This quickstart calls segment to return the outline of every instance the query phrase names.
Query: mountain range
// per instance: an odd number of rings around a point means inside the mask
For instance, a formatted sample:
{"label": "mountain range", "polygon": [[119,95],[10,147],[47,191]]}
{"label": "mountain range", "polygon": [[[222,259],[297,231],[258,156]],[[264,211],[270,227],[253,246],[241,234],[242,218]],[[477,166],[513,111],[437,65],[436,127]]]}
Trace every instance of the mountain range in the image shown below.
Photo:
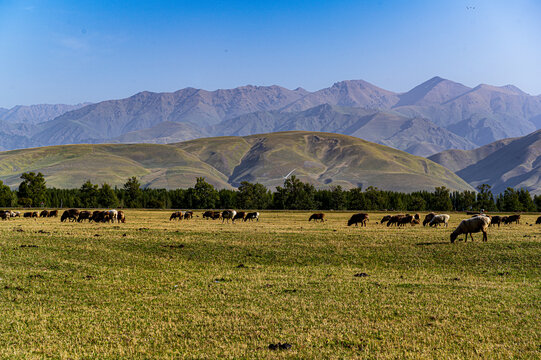
{"label": "mountain range", "polygon": [[[303,130],[333,132],[357,137],[406,151],[414,155],[427,156],[449,149],[470,150],[504,138],[522,136],[541,128],[541,96],[531,96],[511,85],[501,87],[482,85],[472,88],[436,76],[404,93],[398,93],[386,90],[361,80],[341,81],[327,88],[312,92],[299,88],[292,90],[277,86],[245,86],[233,89],[211,91],[189,88],[170,93],[142,92],[124,99],[77,105],[72,108],[64,105],[37,105],[33,107],[19,107],[17,111],[0,109],[0,149],[14,149],[41,146],[88,143],[150,143],[163,144],[210,136],[248,135],[279,131]],[[25,110],[30,116],[14,117],[14,113],[24,114]]]}

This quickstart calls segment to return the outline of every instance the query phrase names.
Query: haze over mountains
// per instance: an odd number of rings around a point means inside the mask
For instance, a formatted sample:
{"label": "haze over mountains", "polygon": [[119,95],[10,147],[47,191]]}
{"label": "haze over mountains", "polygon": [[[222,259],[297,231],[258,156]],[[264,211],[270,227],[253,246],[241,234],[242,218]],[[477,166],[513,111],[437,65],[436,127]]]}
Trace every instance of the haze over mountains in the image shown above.
{"label": "haze over mountains", "polygon": [[4,110],[0,110],[1,129],[0,134],[0,148],[9,149],[62,144],[93,143],[171,143],[207,136],[244,135],[278,131],[300,130],[323,131],[350,135],[394,147],[416,155],[428,156],[447,149],[469,150],[500,139],[525,135],[541,128],[541,96],[531,96],[512,86],[499,87],[483,85],[472,88],[441,78],[435,77],[405,93],[394,93],[361,80],[343,81],[321,90],[309,92],[301,88],[290,90],[277,86],[245,86],[233,89],[212,91],[188,88],[171,93],[142,92],[125,99],[105,101],[72,109],[66,108],[55,116],[29,117],[28,121],[15,122]]}

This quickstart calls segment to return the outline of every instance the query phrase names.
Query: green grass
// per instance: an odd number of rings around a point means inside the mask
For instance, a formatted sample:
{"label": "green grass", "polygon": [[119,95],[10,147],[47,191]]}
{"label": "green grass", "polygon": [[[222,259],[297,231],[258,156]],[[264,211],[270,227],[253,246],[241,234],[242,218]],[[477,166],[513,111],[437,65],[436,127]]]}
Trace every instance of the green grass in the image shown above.
{"label": "green grass", "polygon": [[[329,221],[322,224],[308,223],[309,212],[262,212],[260,223],[223,224],[198,218],[180,223],[168,222],[169,211],[127,211],[127,224],[84,224],[62,223],[57,219],[19,219],[0,222],[0,358],[20,359],[37,358],[89,359],[156,358],[334,358],[399,359],[406,358],[469,359],[474,358],[527,359],[538,358],[541,350],[541,228],[524,224],[535,220],[534,215],[524,216],[523,224],[489,229],[489,242],[481,242],[479,233],[473,242],[449,244],[449,234],[464,215],[452,214],[450,229],[429,229],[421,226],[389,229],[375,223],[383,214],[372,214],[368,228],[358,229],[344,225],[351,213],[327,213]],[[292,344],[291,350],[271,351],[267,345],[281,341]],[[359,273],[367,273],[367,277],[354,277]]]}

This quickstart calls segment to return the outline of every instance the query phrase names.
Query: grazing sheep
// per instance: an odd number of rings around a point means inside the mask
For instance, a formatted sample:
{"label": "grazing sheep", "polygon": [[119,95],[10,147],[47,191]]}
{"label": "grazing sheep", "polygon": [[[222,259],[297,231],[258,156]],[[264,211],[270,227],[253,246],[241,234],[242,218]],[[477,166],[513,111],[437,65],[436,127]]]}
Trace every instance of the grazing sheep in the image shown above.
{"label": "grazing sheep", "polygon": [[215,219],[219,219],[221,216],[221,212],[217,211],[205,211],[202,216],[203,218],[215,220]]}
{"label": "grazing sheep", "polygon": [[236,216],[237,212],[234,210],[224,210],[221,215],[222,219],[222,223],[227,220],[228,223],[229,221],[229,220],[234,218]]}
{"label": "grazing sheep", "polygon": [[309,223],[311,220],[315,220],[313,221],[316,222],[319,220],[320,222],[324,222],[325,221],[324,216],[325,218],[325,214],[323,213],[315,213],[311,215],[309,219]]}
{"label": "grazing sheep", "polygon": [[423,226],[425,226],[430,223],[430,222],[436,214],[432,212],[426,215],[424,220],[423,221]]}
{"label": "grazing sheep", "polygon": [[23,215],[24,218],[31,218],[33,213],[31,212],[25,212]]}
{"label": "grazing sheep", "polygon": [[117,222],[120,223],[124,223],[126,222],[125,215],[124,211],[120,211],[122,210],[118,211],[117,218]]}
{"label": "grazing sheep", "polygon": [[32,212],[32,216],[30,217],[37,218],[39,217],[39,213],[37,211],[33,211],[35,212]]}
{"label": "grazing sheep", "polygon": [[539,216],[536,221],[536,224],[541,224],[541,216]]}
{"label": "grazing sheep", "polygon": [[79,214],[79,210],[75,209],[70,209],[64,211],[61,217],[61,222],[64,222],[67,218],[70,222],[73,221],[77,221],[77,218]]}
{"label": "grazing sheep", "polygon": [[52,210],[51,212],[50,210],[48,217],[58,217],[58,210]]}
{"label": "grazing sheep", "polygon": [[9,216],[14,217],[19,217],[21,216],[21,212],[19,211],[11,211],[11,215]]}
{"label": "grazing sheep", "polygon": [[501,222],[502,224],[502,217],[500,216],[494,215],[496,216],[492,216],[491,221],[490,227],[491,226],[499,225],[498,226],[499,229]]}
{"label": "grazing sheep", "polygon": [[170,220],[178,219],[179,221],[182,220],[183,216],[183,215],[182,211],[177,211],[172,213],[169,220],[172,221]]}
{"label": "grazing sheep", "polygon": [[245,216],[246,216],[246,212],[240,211],[241,212],[237,212],[237,213],[232,219],[233,224],[235,220],[244,220]]}
{"label": "grazing sheep", "polygon": [[369,221],[369,215],[365,213],[359,213],[352,215],[350,219],[348,221],[348,226],[355,224],[356,228],[357,227],[359,222],[361,225],[361,227],[366,226],[367,226],[367,222]]}
{"label": "grazing sheep", "polygon": [[49,212],[48,210],[44,210],[40,213],[39,217],[47,217],[49,216]]}
{"label": "grazing sheep", "polygon": [[0,219],[5,220],[9,219],[11,217],[9,212],[7,211],[2,211],[4,210],[0,211]]}
{"label": "grazing sheep", "polygon": [[392,216],[391,217],[387,222],[387,227],[389,227],[393,225],[398,225],[401,218],[402,218],[406,215],[400,214]]}
{"label": "grazing sheep", "polygon": [[521,216],[520,214],[515,214],[517,215],[513,215],[505,217],[504,224],[508,224],[513,223],[520,224],[520,220]]}
{"label": "grazing sheep", "polygon": [[460,234],[465,234],[465,237],[464,241],[467,241],[468,234],[470,235],[472,242],[473,240],[472,232],[473,233],[483,232],[483,241],[488,241],[487,233],[487,229],[491,221],[489,217],[485,216],[479,216],[463,220],[461,222],[455,230],[449,237],[452,244]]}
{"label": "grazing sheep", "polygon": [[381,219],[380,223],[382,224],[390,220],[391,219],[391,215],[386,215]]}
{"label": "grazing sheep", "polygon": [[90,220],[92,216],[92,213],[89,211],[88,211],[85,210],[80,212],[78,218],[77,217],[77,222],[82,222],[85,220],[91,221]]}
{"label": "grazing sheep", "polygon": [[192,219],[193,217],[193,211],[186,211],[184,214],[184,219],[187,220]]}
{"label": "grazing sheep", "polygon": [[404,215],[406,216],[401,217],[398,221],[398,227],[404,226],[407,224],[413,224],[411,223],[415,220],[413,216],[408,214]]}
{"label": "grazing sheep", "polygon": [[420,221],[420,214],[418,213],[417,212],[414,216],[414,220]]}
{"label": "grazing sheep", "polygon": [[253,221],[255,219],[257,221],[259,221],[259,212],[249,212],[244,219],[244,223],[245,222],[248,220]]}
{"label": "grazing sheep", "polygon": [[448,222],[450,218],[450,216],[446,214],[438,214],[440,215],[435,215],[429,223],[429,226],[434,226],[436,227],[443,223],[445,227],[448,227]]}

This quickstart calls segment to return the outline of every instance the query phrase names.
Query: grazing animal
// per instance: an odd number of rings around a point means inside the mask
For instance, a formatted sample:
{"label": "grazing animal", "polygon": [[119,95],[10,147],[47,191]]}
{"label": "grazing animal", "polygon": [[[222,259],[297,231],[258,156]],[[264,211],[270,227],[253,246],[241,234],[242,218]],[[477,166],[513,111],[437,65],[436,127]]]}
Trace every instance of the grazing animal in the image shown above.
{"label": "grazing animal", "polygon": [[192,219],[193,217],[193,211],[186,211],[184,214],[184,219],[187,220]]}
{"label": "grazing animal", "polygon": [[397,224],[399,227],[404,226],[408,224],[412,224],[413,220],[414,220],[414,216],[407,214],[399,219]]}
{"label": "grazing animal", "polygon": [[248,220],[253,221],[255,219],[257,221],[259,221],[259,212],[250,212],[248,213],[247,213],[244,219],[244,223],[245,222]]}
{"label": "grazing animal", "polygon": [[52,210],[51,212],[50,210],[48,217],[58,217],[58,210]]}
{"label": "grazing animal", "polygon": [[210,219],[215,220],[220,218],[221,216],[221,212],[217,211],[205,211],[202,217],[208,219],[206,220]]}
{"label": "grazing animal", "polygon": [[380,222],[382,224],[390,220],[391,219],[391,215],[385,215]]}
{"label": "grazing animal", "polygon": [[498,225],[498,229],[499,228],[502,221],[502,217],[497,215],[493,216],[492,215],[491,222],[490,226],[493,226]]}
{"label": "grazing animal", "polygon": [[124,223],[126,222],[125,215],[124,211],[120,210],[119,212],[118,210],[117,218],[117,222],[120,223]]}
{"label": "grazing animal", "polygon": [[353,214],[349,220],[348,221],[348,226],[355,224],[356,228],[357,227],[359,222],[361,225],[361,227],[366,226],[368,221],[369,221],[369,215],[365,213],[356,213],[358,214]]}
{"label": "grazing animal", "polygon": [[435,215],[429,223],[429,226],[434,226],[436,227],[440,225],[440,224],[444,224],[445,227],[448,227],[448,222],[450,218],[450,216],[446,214],[441,214],[439,215]]}
{"label": "grazing animal", "polygon": [[91,221],[90,220],[92,216],[92,213],[89,211],[88,211],[85,210],[80,212],[78,218],[77,217],[77,222],[82,222],[85,220]]}
{"label": "grazing animal", "polygon": [[40,213],[39,217],[47,217],[49,216],[49,212],[48,210],[44,210]]}
{"label": "grazing animal", "polygon": [[107,212],[109,216],[109,220],[114,223],[117,218],[118,212],[117,210],[113,209],[112,210],[108,210]]}
{"label": "grazing animal", "polygon": [[419,219],[415,219],[411,222],[411,226],[418,225],[420,224],[420,220]]}
{"label": "grazing animal", "polygon": [[77,218],[80,212],[76,209],[69,209],[64,211],[61,217],[61,222],[64,222],[67,218],[70,222],[73,221],[77,221]]}
{"label": "grazing animal", "polygon": [[170,220],[178,219],[179,221],[182,220],[183,216],[183,215],[182,211],[177,211],[172,213],[169,220],[172,221]]}
{"label": "grazing animal", "polygon": [[324,216],[325,218],[325,214],[323,213],[315,213],[311,215],[309,219],[309,222],[313,220],[316,222],[319,220],[320,222],[324,222],[325,221]]}
{"label": "grazing animal", "polygon": [[406,215],[400,214],[396,215],[393,215],[387,222],[387,227],[389,227],[393,225],[398,225],[401,218],[405,216]]}
{"label": "grazing animal", "polygon": [[505,223],[503,224],[508,224],[513,223],[520,224],[520,220],[521,216],[520,214],[515,214],[517,215],[513,215],[506,217],[506,218],[503,222]]}
{"label": "grazing animal", "polygon": [[430,223],[430,222],[436,214],[432,212],[426,215],[424,220],[423,221],[423,226],[425,226]]}
{"label": "grazing animal", "polygon": [[21,215],[22,214],[18,211],[11,211],[11,212],[10,216],[13,217],[20,217]]}
{"label": "grazing animal", "polygon": [[2,220],[6,220],[11,217],[9,212],[7,211],[2,211],[4,210],[0,211],[0,217]]}
{"label": "grazing animal", "polygon": [[31,218],[33,213],[31,212],[25,212],[23,215],[24,218]]}
{"label": "grazing animal", "polygon": [[485,216],[478,216],[460,221],[461,222],[455,230],[449,237],[452,244],[460,234],[465,234],[465,241],[467,241],[468,234],[470,235],[472,242],[473,240],[472,232],[473,233],[483,232],[483,241],[488,241],[487,233],[487,229],[491,221],[489,217]]}
{"label": "grazing animal", "polygon": [[234,218],[236,216],[237,212],[234,210],[224,210],[221,215],[222,219],[222,223],[225,221],[229,222],[229,220]]}
{"label": "grazing animal", "polygon": [[539,216],[536,221],[536,224],[541,224],[541,216]]}
{"label": "grazing animal", "polygon": [[30,217],[37,218],[39,217],[39,213],[37,211],[33,211],[35,212],[32,212],[32,216]]}
{"label": "grazing animal", "polygon": [[246,215],[246,212],[244,212],[240,211],[242,212],[237,212],[237,214],[233,217],[232,222],[234,222],[236,220],[244,220]]}

